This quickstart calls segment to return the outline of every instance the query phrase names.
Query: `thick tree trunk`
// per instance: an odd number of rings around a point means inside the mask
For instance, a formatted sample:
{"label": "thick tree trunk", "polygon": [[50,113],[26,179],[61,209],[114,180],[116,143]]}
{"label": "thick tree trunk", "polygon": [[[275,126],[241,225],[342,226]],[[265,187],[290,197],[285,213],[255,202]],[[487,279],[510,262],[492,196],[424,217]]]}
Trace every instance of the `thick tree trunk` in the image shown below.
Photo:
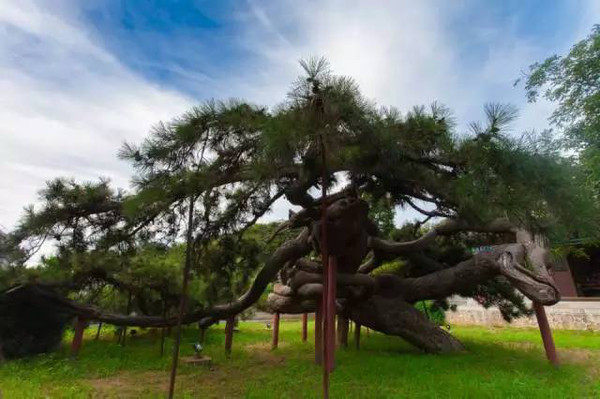
{"label": "thick tree trunk", "polygon": [[387,298],[377,295],[362,303],[355,305],[348,309],[350,318],[359,324],[388,335],[397,335],[413,345],[428,353],[443,353],[461,351],[465,349],[461,342],[444,330],[432,323],[419,311],[399,297]]}
{"label": "thick tree trunk", "polygon": [[[375,295],[366,301],[338,308],[338,313],[343,317],[347,317],[358,324],[388,335],[397,335],[426,352],[431,353],[441,353],[465,350],[463,345],[454,337],[429,321],[422,312],[416,309],[401,297],[396,295],[392,296]],[[276,309],[276,305],[282,305],[279,311],[289,310],[295,307],[292,297],[277,296],[277,301],[270,302],[270,307]],[[281,301],[280,298],[286,298],[289,302]]]}

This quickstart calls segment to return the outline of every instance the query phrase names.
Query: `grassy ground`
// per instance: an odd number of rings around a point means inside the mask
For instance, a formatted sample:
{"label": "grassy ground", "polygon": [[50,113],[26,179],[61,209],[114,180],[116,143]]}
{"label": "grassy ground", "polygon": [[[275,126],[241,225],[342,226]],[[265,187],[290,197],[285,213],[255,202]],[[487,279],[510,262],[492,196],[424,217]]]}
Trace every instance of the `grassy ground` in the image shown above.
{"label": "grassy ground", "polygon": [[[492,329],[473,327],[457,327],[452,330],[468,347],[468,353],[439,356],[421,354],[397,338],[372,333],[368,336],[363,333],[361,350],[348,349],[337,352],[337,368],[332,376],[331,397],[337,398],[600,398],[600,333],[555,331],[555,337],[562,363],[559,369],[552,368],[545,359],[538,330],[516,329]],[[169,355],[159,357],[159,335],[150,331],[134,338],[124,348],[116,344],[113,332],[107,329],[98,342],[93,340],[95,328],[86,330],[86,338],[78,360],[69,359],[67,353],[70,336],[65,337],[65,347],[58,353],[5,363],[0,368],[0,389],[2,398],[97,398],[164,397],[168,381]],[[182,364],[177,381],[177,397],[228,398],[320,398],[321,370],[313,364],[313,344],[300,342],[300,322],[282,322],[279,350],[270,351],[270,334],[263,323],[242,323],[234,338],[234,351],[231,359],[225,359],[223,351],[223,325],[213,327],[207,334],[205,353],[213,358],[213,369]],[[197,331],[188,329],[182,341],[182,356],[190,356]]]}

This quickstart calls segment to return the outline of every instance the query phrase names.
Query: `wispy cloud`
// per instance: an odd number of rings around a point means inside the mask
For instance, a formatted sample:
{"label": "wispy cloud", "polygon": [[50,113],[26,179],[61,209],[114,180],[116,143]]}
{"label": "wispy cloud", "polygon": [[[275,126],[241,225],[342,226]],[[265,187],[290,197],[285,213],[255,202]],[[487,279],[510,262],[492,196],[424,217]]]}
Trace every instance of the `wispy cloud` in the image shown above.
{"label": "wispy cloud", "polygon": [[580,18],[573,35],[564,37],[560,42],[523,37],[512,17],[500,21],[484,7],[468,21],[464,20],[465,9],[472,8],[472,2],[410,1],[309,1],[299,2],[250,2],[252,12],[245,15],[244,34],[239,37],[241,45],[257,54],[255,68],[249,69],[256,74],[253,81],[261,83],[247,90],[248,95],[261,102],[269,103],[285,94],[288,83],[298,70],[296,60],[312,55],[322,55],[328,58],[336,72],[354,77],[368,97],[376,99],[379,104],[396,106],[402,110],[408,110],[414,105],[431,103],[437,101],[447,104],[455,111],[462,126],[481,115],[482,104],[489,101],[512,102],[521,107],[523,116],[517,130],[545,127],[550,107],[546,104],[526,104],[523,90],[513,88],[513,83],[527,66],[556,52],[562,51],[580,35],[579,29],[589,30],[590,14],[600,15],[592,0],[587,8],[583,2],[576,14]]}
{"label": "wispy cloud", "polygon": [[[471,20],[465,20],[465,11],[473,6],[471,2],[411,1],[343,1],[335,0],[274,3],[254,0],[250,2],[252,12],[246,15],[244,34],[240,36],[240,44],[257,55],[253,82],[259,82],[245,91],[249,97],[268,104],[284,95],[289,81],[299,71],[294,61],[312,55],[326,56],[336,72],[354,77],[366,95],[382,105],[393,105],[406,112],[413,106],[437,101],[450,106],[457,116],[459,129],[465,129],[468,123],[483,116],[483,104],[487,102],[505,102],[518,105],[521,115],[514,127],[515,133],[545,129],[553,106],[544,101],[528,105],[521,87],[513,87],[514,82],[529,65],[557,52],[564,52],[573,42],[589,32],[592,20],[600,15],[600,9],[594,1],[571,6],[578,21],[563,21],[574,26],[573,31],[558,41],[543,37],[524,37],[514,15],[499,21],[491,6],[471,13]],[[398,212],[397,222],[418,216],[413,212]]]}
{"label": "wispy cloud", "polygon": [[78,20],[55,12],[44,2],[0,2],[0,138],[0,223],[8,228],[12,227],[20,215],[22,207],[32,202],[46,180],[59,176],[70,176],[80,179],[97,179],[99,175],[110,178],[121,187],[127,187],[131,172],[127,165],[117,160],[116,153],[123,140],[140,140],[154,123],[161,119],[168,119],[180,113],[190,106],[190,100],[179,93],[165,89],[144,80],[133,74],[99,43],[94,41]]}
{"label": "wispy cloud", "polygon": [[[291,81],[300,73],[297,61],[310,55],[327,56],[336,72],[353,76],[361,86],[365,94],[382,105],[393,105],[405,111],[414,105],[439,101],[453,108],[462,126],[481,115],[481,106],[488,101],[511,102],[520,107],[522,116],[514,130],[543,129],[552,107],[549,103],[526,104],[522,90],[513,88],[512,83],[528,65],[551,54],[564,52],[577,39],[583,38],[600,15],[598,1],[560,3],[572,10],[570,20],[556,20],[570,32],[559,39],[538,35],[524,35],[517,15],[499,18],[496,12],[504,3],[481,6],[478,2],[329,0],[236,2],[225,8],[228,28],[217,35],[191,39],[195,31],[179,32],[169,25],[168,36],[143,35],[146,53],[127,59],[128,47],[137,44],[129,38],[111,36],[110,40],[92,25],[81,9],[90,3],[67,1],[0,1],[0,177],[0,224],[11,228],[19,216],[22,207],[31,202],[46,180],[58,176],[71,176],[81,179],[93,179],[99,176],[110,177],[118,186],[126,187],[131,173],[129,167],[116,159],[115,153],[123,140],[139,141],[154,123],[170,118],[186,110],[192,103],[189,93],[197,93],[197,99],[239,97],[265,105],[275,105],[284,97]],[[160,73],[140,74],[140,67],[178,76],[171,80],[155,80]],[[270,218],[286,217],[287,204],[280,202]],[[117,51],[108,43],[123,40],[124,47]],[[198,54],[220,45],[224,48],[212,54]]]}

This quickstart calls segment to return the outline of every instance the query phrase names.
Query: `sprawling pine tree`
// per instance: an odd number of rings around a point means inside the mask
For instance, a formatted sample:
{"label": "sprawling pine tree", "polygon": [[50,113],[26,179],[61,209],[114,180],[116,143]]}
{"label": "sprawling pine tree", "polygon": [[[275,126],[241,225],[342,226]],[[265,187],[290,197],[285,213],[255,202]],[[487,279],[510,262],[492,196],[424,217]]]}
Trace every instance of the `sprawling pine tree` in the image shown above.
{"label": "sprawling pine tree", "polygon": [[[311,311],[320,285],[319,208],[329,206],[330,222],[340,250],[340,281],[348,281],[338,300],[344,314],[385,333],[398,334],[429,352],[461,348],[454,338],[433,328],[411,305],[426,298],[442,301],[452,293],[475,297],[487,305],[498,305],[507,320],[527,311],[520,293],[548,304],[558,301],[558,293],[546,269],[552,262],[532,238],[537,235],[552,238],[598,233],[598,213],[579,168],[563,157],[551,137],[531,133],[517,136],[506,132],[517,113],[510,105],[485,105],[485,121],[471,124],[469,132],[459,132],[448,109],[442,106],[417,107],[405,113],[367,101],[352,78],[334,75],[323,58],[300,63],[306,73],[294,83],[286,100],[272,110],[241,101],[209,101],[172,121],[158,124],[140,145],[126,144],[119,155],[136,167],[135,188],[130,194],[112,190],[106,181],[82,184],[63,179],[51,181],[41,195],[42,206],[29,209],[9,239],[31,252],[50,239],[59,247],[59,266],[69,270],[55,286],[78,291],[98,281],[135,294],[139,301],[164,300],[166,295],[178,295],[176,283],[133,279],[142,249],[174,246],[190,228],[193,248],[192,281],[217,281],[231,288],[191,302],[183,321],[216,319],[241,312],[257,301],[269,283],[278,282],[270,303],[278,311]],[[159,306],[146,304],[147,315],[132,317],[63,299],[54,303],[84,317],[122,325],[172,326],[176,318],[161,315]],[[258,220],[281,198],[300,208],[275,234],[275,242],[240,245]],[[422,215],[422,219],[393,232],[386,209],[410,208]],[[250,289],[236,301],[229,297],[252,279]],[[235,279],[209,280],[224,269]],[[492,249],[474,255],[471,249],[486,243]],[[317,198],[312,195],[324,185],[331,195]],[[190,202],[194,204],[191,226],[186,220]],[[228,305],[212,305],[226,299]],[[56,295],[42,290],[39,295]],[[399,259],[394,268],[388,262]]]}

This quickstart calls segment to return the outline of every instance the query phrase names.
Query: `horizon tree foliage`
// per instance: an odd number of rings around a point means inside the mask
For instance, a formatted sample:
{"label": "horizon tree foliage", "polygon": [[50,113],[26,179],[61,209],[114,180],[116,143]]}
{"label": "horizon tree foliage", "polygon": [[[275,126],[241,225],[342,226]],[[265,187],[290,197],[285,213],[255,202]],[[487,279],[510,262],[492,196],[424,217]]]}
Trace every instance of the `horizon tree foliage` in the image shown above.
{"label": "horizon tree foliage", "polygon": [[600,192],[600,25],[595,25],[589,35],[584,39],[574,44],[567,54],[561,56],[555,55],[549,57],[543,61],[531,65],[528,72],[525,76],[525,88],[529,102],[535,102],[541,97],[558,104],[549,121],[563,134],[563,144],[564,148],[575,152],[577,160],[583,165],[589,177],[588,183],[593,187],[597,199]]}
{"label": "horizon tree foliage", "polygon": [[[353,79],[333,74],[324,58],[300,62],[305,74],[294,82],[285,101],[271,109],[238,100],[208,102],[167,123],[158,123],[141,144],[125,144],[118,156],[131,162],[136,171],[131,193],[111,189],[108,182],[80,183],[66,179],[52,180],[41,193],[41,207],[29,208],[9,239],[29,256],[50,240],[59,249],[55,258],[43,267],[36,281],[41,284],[51,270],[61,277],[51,287],[87,304],[98,305],[105,286],[133,295],[136,310],[149,317],[131,317],[108,313],[67,300],[59,303],[88,317],[124,325],[173,326],[173,318],[164,314],[165,297],[178,301],[180,285],[173,270],[181,266],[181,241],[189,227],[192,233],[192,297],[186,313],[185,323],[239,313],[257,300],[266,286],[285,275],[296,259],[309,251],[312,259],[319,258],[318,235],[310,232],[319,216],[319,206],[356,195],[369,201],[375,226],[366,227],[370,236],[430,242],[431,233],[442,237],[433,245],[410,253],[387,241],[376,244],[392,253],[374,249],[358,272],[373,277],[379,266],[400,256],[402,267],[394,267],[395,285],[471,265],[476,238],[498,244],[496,219],[552,237],[598,233],[598,211],[585,184],[584,172],[561,155],[555,142],[546,136],[531,133],[516,137],[508,131],[518,112],[509,105],[489,104],[484,107],[485,121],[471,124],[469,132],[459,132],[448,108],[437,104],[416,107],[405,113],[391,107],[380,107],[364,98]],[[443,290],[479,298],[486,305],[498,305],[507,320],[527,311],[522,297],[504,277],[491,277],[464,287]],[[256,223],[282,198],[300,208],[283,226],[264,228]],[[424,217],[422,221],[393,232],[390,225],[395,207],[412,208]],[[315,198],[310,194],[325,185],[332,198]],[[442,219],[450,219],[451,225],[427,228]],[[186,222],[190,202],[194,204],[191,227]],[[491,228],[470,230],[466,227],[487,224]],[[239,296],[251,282],[250,290]],[[443,300],[447,295],[428,299]]]}

